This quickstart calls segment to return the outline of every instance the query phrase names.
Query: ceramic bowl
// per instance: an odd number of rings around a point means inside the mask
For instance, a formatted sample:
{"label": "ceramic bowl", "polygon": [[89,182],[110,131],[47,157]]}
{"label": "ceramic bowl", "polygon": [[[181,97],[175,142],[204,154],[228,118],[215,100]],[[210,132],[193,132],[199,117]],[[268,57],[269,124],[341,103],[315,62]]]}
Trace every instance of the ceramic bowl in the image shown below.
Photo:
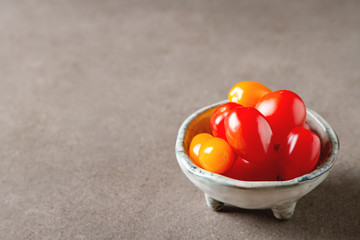
{"label": "ceramic bowl", "polygon": [[209,208],[217,211],[223,207],[224,203],[233,205],[240,208],[251,209],[271,209],[275,217],[279,219],[288,219],[293,215],[297,201],[316,187],[327,177],[336,159],[339,148],[339,142],[335,132],[327,122],[318,114],[314,111],[307,108],[307,115],[306,119],[310,126],[311,130],[317,133],[321,140],[321,149],[320,164],[316,169],[309,173],[288,181],[242,181],[230,178],[204,170],[198,167],[192,162],[188,156],[188,151],[191,140],[197,134],[206,132],[211,134],[210,123],[209,125],[211,115],[217,107],[228,101],[224,101],[204,107],[191,115],[183,122],[178,132],[175,149],[176,156],[179,166],[188,179],[197,187],[204,192],[206,202]]}

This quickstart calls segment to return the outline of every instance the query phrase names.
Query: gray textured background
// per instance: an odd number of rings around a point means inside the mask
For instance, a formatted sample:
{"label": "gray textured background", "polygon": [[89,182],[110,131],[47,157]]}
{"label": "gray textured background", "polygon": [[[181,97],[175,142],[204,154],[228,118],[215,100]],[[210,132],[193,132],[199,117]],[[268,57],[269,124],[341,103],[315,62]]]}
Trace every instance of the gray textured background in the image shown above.
{"label": "gray textured background", "polygon": [[[358,239],[360,232],[360,150],[359,146],[360,126],[360,1],[281,1],[82,1],[78,0],[58,1],[0,1],[0,239],[311,239]],[[341,141],[340,154],[331,174],[319,187],[298,202],[294,217],[288,221],[277,221],[269,210],[250,211],[229,207],[218,213],[207,208],[202,194],[181,172],[174,155],[174,143],[179,126],[188,115],[199,108],[226,98],[228,90],[240,80],[253,80],[262,82],[274,90],[289,89],[299,93],[308,107],[317,111],[334,127]]]}

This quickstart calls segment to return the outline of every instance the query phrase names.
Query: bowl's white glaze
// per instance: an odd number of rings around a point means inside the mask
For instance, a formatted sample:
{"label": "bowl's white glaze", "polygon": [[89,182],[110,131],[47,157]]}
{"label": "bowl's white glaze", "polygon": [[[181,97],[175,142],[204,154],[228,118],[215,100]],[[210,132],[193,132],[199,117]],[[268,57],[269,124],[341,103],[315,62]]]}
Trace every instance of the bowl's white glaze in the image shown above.
{"label": "bowl's white glaze", "polygon": [[293,214],[297,201],[316,187],[327,177],[336,159],[339,148],[339,142],[335,132],[331,127],[321,116],[311,109],[307,109],[307,115],[306,119],[312,130],[317,133],[321,140],[322,146],[320,159],[321,163],[316,169],[309,173],[294,179],[286,181],[242,181],[233,179],[220,175],[209,172],[194,165],[187,155],[189,146],[192,138],[199,133],[207,132],[211,133],[209,123],[211,115],[216,107],[228,101],[224,101],[211,105],[207,106],[197,111],[187,118],[180,127],[176,141],[175,150],[177,160],[183,172],[194,185],[204,192],[207,205],[214,210],[220,210],[225,203],[233,205],[241,208],[252,209],[262,209],[271,208],[276,218],[281,219],[289,219]]}

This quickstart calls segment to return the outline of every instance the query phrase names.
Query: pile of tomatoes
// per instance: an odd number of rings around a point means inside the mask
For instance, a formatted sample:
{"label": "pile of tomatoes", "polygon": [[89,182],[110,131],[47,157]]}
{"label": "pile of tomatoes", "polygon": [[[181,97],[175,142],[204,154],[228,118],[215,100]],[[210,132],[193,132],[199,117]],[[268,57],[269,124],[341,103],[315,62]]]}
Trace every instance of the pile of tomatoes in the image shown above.
{"label": "pile of tomatoes", "polygon": [[189,150],[189,156],[197,166],[209,171],[239,180],[250,181],[266,181],[289,180],[310,172],[316,167],[320,154],[320,139],[310,128],[306,120],[306,107],[301,98],[294,92],[287,90],[272,91],[261,83],[250,81],[242,81],[232,87],[228,94],[229,102],[218,107],[211,116],[210,123],[212,134],[206,133],[198,134],[192,139]]}

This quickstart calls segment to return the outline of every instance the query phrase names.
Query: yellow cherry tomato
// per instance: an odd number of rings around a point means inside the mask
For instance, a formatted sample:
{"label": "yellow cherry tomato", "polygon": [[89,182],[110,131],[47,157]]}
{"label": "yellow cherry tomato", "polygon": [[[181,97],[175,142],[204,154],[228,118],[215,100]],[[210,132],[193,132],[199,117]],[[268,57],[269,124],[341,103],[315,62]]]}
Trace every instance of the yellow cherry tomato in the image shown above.
{"label": "yellow cherry tomato", "polygon": [[189,149],[189,156],[193,163],[199,167],[201,167],[198,156],[199,155],[199,151],[202,144],[203,143],[209,139],[214,137],[213,136],[207,133],[203,133],[196,135],[192,140]]}
{"label": "yellow cherry tomato", "polygon": [[234,153],[231,147],[224,139],[213,137],[204,142],[201,146],[199,152],[199,161],[202,168],[211,172],[219,174],[223,174],[230,169],[234,161]]}
{"label": "yellow cherry tomato", "polygon": [[245,107],[255,107],[256,104],[260,98],[267,94],[272,92],[271,90],[264,85],[258,82],[252,81],[243,81],[234,85],[231,89],[228,94],[228,98],[230,102],[235,102]]}

